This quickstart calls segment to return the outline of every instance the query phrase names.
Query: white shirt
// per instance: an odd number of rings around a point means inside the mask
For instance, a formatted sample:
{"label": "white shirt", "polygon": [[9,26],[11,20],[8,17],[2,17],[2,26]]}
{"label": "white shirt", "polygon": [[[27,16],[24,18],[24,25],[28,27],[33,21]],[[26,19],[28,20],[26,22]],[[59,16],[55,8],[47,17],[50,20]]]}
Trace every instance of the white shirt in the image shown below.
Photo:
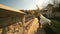
{"label": "white shirt", "polygon": [[42,15],[40,17],[40,23],[42,24],[46,24],[46,23],[50,24],[51,20],[48,19]]}

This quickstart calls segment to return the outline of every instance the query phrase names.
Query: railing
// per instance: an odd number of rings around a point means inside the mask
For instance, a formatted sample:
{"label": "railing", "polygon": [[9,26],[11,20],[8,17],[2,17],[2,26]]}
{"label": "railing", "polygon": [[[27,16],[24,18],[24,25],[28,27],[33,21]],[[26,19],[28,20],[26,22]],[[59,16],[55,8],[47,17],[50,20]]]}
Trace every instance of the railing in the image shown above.
{"label": "railing", "polygon": [[23,30],[23,34],[28,34],[24,31],[27,31],[28,33],[28,31],[31,26],[33,22],[34,17],[33,16],[29,16],[27,19],[26,15],[25,15],[22,20]]}

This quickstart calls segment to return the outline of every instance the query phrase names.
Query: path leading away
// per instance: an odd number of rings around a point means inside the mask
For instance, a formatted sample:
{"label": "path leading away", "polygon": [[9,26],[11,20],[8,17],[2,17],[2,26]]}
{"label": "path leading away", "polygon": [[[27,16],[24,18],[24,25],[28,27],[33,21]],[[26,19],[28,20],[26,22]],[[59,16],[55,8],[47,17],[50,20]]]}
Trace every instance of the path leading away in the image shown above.
{"label": "path leading away", "polygon": [[[28,32],[28,34],[35,34],[35,33],[38,34],[46,34],[44,30],[45,29],[39,28],[39,26],[38,19],[36,18],[34,18],[34,21],[33,21],[31,26]],[[51,20],[48,19],[42,15],[40,16],[41,20],[40,18],[41,21],[40,22],[42,25],[43,27],[43,25],[48,23],[50,25]],[[36,33],[36,32],[37,32],[38,33]]]}
{"label": "path leading away", "polygon": [[[42,34],[46,34],[44,30],[44,29],[39,28],[39,26],[38,19],[36,18],[34,18],[34,21],[33,21],[31,26],[28,31],[28,34]],[[36,33],[36,32],[37,32],[38,33]]]}

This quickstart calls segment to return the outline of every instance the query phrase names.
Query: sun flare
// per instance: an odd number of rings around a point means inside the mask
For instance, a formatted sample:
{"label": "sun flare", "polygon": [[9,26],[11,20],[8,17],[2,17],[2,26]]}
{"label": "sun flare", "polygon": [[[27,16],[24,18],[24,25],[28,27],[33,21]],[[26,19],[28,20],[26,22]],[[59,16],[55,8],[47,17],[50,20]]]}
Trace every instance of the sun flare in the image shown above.
{"label": "sun flare", "polygon": [[41,9],[46,6],[47,6],[50,0],[38,0],[37,3],[37,4]]}

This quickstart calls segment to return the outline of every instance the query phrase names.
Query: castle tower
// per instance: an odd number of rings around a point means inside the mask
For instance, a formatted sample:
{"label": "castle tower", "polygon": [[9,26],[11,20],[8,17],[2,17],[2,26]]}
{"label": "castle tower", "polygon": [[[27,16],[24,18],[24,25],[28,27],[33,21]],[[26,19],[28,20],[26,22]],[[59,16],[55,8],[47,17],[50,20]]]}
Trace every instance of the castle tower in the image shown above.
{"label": "castle tower", "polygon": [[40,13],[40,9],[38,5],[36,5],[37,9],[37,13]]}

